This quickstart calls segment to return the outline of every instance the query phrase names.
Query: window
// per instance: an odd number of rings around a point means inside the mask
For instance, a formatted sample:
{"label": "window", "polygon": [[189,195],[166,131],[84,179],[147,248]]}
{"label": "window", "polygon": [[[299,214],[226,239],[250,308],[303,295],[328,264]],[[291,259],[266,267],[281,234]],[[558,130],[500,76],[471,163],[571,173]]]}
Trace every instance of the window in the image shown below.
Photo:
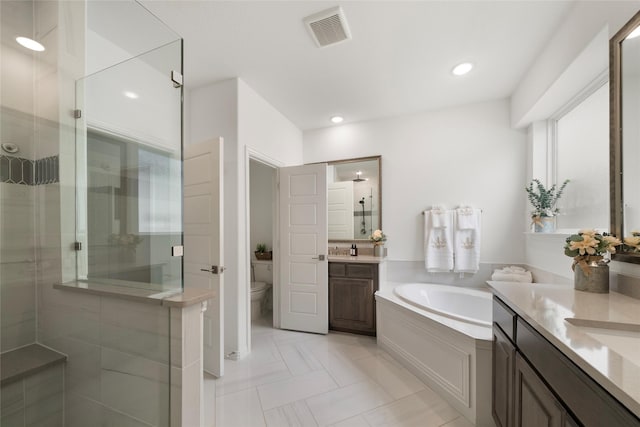
{"label": "window", "polygon": [[180,187],[182,183],[177,173],[180,169],[179,160],[170,157],[162,153],[139,148],[138,153],[138,225],[139,231],[144,233],[181,232],[181,205],[175,202],[175,195],[180,193]]}
{"label": "window", "polygon": [[594,85],[589,95],[581,98],[580,102],[570,104],[565,111],[555,122],[555,182],[560,184],[566,179],[571,180],[558,204],[560,214],[557,220],[558,229],[567,229],[596,228],[602,232],[609,229],[609,83]]}

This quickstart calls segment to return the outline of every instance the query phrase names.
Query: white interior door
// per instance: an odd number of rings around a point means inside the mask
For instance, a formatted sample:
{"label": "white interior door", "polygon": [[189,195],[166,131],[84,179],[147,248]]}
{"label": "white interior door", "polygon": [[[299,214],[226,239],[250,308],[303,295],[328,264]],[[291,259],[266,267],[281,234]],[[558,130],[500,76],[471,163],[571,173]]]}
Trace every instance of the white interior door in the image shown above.
{"label": "white interior door", "polygon": [[326,253],[328,245],[326,163],[282,168],[279,169],[280,197],[280,322],[281,328],[308,332],[328,333],[328,264]]}
{"label": "white interior door", "polygon": [[353,181],[339,181],[328,184],[328,235],[329,239],[353,239],[354,233],[354,219],[353,214],[354,210],[353,189]]}
{"label": "white interior door", "polygon": [[185,288],[203,288],[215,290],[216,297],[208,302],[208,308],[204,315],[204,370],[218,377],[223,376],[223,343],[224,319],[223,306],[224,296],[222,271],[223,262],[223,218],[222,214],[223,186],[222,174],[223,163],[222,138],[195,144],[184,146],[184,278]]}

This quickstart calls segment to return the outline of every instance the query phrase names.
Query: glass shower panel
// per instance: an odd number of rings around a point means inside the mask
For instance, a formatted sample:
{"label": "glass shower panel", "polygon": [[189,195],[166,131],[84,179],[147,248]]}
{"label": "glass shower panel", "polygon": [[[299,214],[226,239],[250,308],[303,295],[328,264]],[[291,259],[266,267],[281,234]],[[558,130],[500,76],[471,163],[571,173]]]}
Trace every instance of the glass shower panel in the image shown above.
{"label": "glass shower panel", "polygon": [[160,291],[182,287],[182,257],[172,256],[172,248],[182,245],[182,90],[179,81],[182,70],[182,40],[176,40],[158,48],[91,75],[78,82],[77,90],[83,125],[86,129],[78,139],[77,155],[78,179],[78,212],[77,235],[82,247],[78,257],[78,279],[126,286],[156,289]]}

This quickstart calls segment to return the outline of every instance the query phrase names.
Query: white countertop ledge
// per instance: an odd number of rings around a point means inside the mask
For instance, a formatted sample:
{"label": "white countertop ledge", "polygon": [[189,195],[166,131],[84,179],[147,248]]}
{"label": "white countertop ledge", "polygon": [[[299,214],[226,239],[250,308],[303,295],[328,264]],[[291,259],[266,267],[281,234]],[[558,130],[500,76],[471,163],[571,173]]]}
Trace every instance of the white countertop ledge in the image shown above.
{"label": "white countertop ledge", "polygon": [[369,255],[347,256],[349,255],[328,255],[328,261],[331,262],[357,263],[374,263],[379,264],[385,261],[385,257],[380,257]]}
{"label": "white countertop ledge", "polygon": [[617,293],[599,294],[573,290],[573,285],[566,285],[535,283],[519,283],[487,281],[495,294],[506,303],[521,317],[591,377],[635,414],[640,417],[640,338],[622,335],[616,337],[617,347],[629,346],[625,356],[588,334],[580,327],[567,322],[565,318],[575,318],[596,321],[614,322],[635,325],[640,325],[640,300]]}
{"label": "white countertop ledge", "polygon": [[128,300],[142,303],[159,305],[180,308],[186,307],[214,298],[216,294],[213,290],[192,288],[167,290],[163,291],[103,283],[88,281],[72,281],[53,285],[54,289],[65,291],[77,292]]}

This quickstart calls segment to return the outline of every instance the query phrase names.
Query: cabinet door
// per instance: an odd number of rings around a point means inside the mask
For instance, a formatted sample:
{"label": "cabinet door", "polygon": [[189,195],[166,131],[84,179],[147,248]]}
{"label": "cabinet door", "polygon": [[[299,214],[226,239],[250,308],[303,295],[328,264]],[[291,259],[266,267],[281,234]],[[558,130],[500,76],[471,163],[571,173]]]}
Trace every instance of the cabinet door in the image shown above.
{"label": "cabinet door", "polygon": [[577,421],[567,413],[565,411],[565,418],[563,422],[563,427],[578,427],[579,425]]}
{"label": "cabinet door", "polygon": [[492,378],[492,414],[497,427],[509,427],[513,425],[513,391],[514,369],[515,348],[503,332],[494,324],[493,333]]}
{"label": "cabinet door", "polygon": [[514,398],[515,414],[515,426],[520,427],[562,427],[564,419],[564,409],[550,391],[524,359],[516,352],[515,361],[515,394]]}
{"label": "cabinet door", "polygon": [[332,277],[329,282],[330,308],[329,318],[330,328],[336,330],[341,330],[351,332],[356,332],[375,333],[375,303],[374,299],[375,285],[375,281],[370,279],[336,278]]}

